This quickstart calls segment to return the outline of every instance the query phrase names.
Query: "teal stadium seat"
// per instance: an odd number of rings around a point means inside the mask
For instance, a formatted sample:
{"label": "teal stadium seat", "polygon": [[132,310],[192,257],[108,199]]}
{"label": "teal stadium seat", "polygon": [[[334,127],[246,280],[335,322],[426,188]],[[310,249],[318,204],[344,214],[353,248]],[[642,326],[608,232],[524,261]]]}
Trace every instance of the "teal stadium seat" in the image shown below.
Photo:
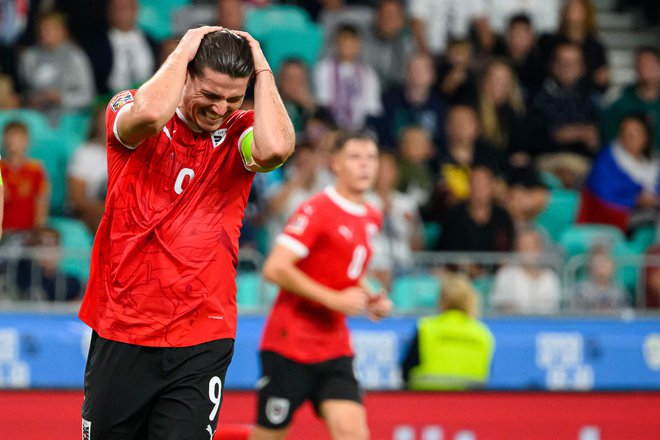
{"label": "teal stadium seat", "polygon": [[545,230],[552,241],[557,242],[559,241],[563,232],[572,225],[574,224],[576,217],[580,201],[580,197],[578,192],[573,190],[558,189],[550,190],[550,196],[545,210],[537,217],[536,224]]}
{"label": "teal stadium seat", "polygon": [[[89,134],[92,120],[92,113],[88,112],[76,112],[66,114],[61,117],[59,123],[59,128],[57,132],[58,136],[68,140],[68,147],[74,150],[83,142],[87,139]],[[68,153],[72,154],[73,150]]]}
{"label": "teal stadium seat", "polygon": [[625,244],[625,238],[622,232],[617,228],[609,225],[597,224],[579,224],[570,227],[562,233],[559,241],[560,247],[564,250],[566,259],[567,260],[576,255],[587,253],[594,243],[602,243],[614,249],[618,246]]}
{"label": "teal stadium seat", "polygon": [[393,302],[394,310],[398,312],[410,312],[421,309],[429,309],[436,310],[438,306],[438,301],[440,296],[441,284],[439,278],[428,274],[416,274],[412,275],[403,275],[395,278],[390,294],[390,298]]}
{"label": "teal stadium seat", "polygon": [[442,230],[442,225],[438,223],[432,222],[423,222],[424,241],[424,245],[425,249],[433,249],[438,241],[440,237]]}
{"label": "teal stadium seat", "polygon": [[261,282],[261,278],[258,272],[243,272],[238,274],[236,279],[237,287],[237,304],[240,312],[253,312],[258,310],[260,305],[260,300],[259,296]]}
{"label": "teal stadium seat", "polygon": [[52,136],[48,138],[32,139],[30,148],[28,152],[29,156],[42,162],[46,171],[51,187],[50,211],[51,215],[62,215],[65,210],[67,195],[67,165],[70,157],[69,153],[72,149],[71,144],[66,138]]}
{"label": "teal stadium seat", "polygon": [[655,243],[656,239],[656,228],[653,226],[644,226],[636,229],[633,233],[629,243],[630,245],[636,252],[641,253],[645,252],[649,247]]}
{"label": "teal stadium seat", "polygon": [[61,245],[63,252],[63,257],[60,263],[60,268],[65,274],[73,276],[83,281],[87,279],[89,275],[89,264],[93,239],[91,234],[84,223],[76,219],[65,217],[50,217],[48,221],[48,225],[59,232]]}
{"label": "teal stadium seat", "polygon": [[309,66],[313,66],[316,62],[321,52],[323,44],[323,34],[321,28],[317,25],[310,22],[307,26],[301,29],[294,28],[267,32],[262,36],[261,41],[264,52],[274,72],[278,72],[282,62],[288,58],[297,58],[302,60]]}
{"label": "teal stadium seat", "polygon": [[488,310],[490,306],[490,295],[494,282],[494,277],[490,275],[485,275],[474,279],[471,283],[479,296],[481,303],[482,310]]}
{"label": "teal stadium seat", "polygon": [[245,29],[255,38],[260,41],[270,32],[286,32],[293,29],[303,30],[307,28],[311,21],[309,16],[305,10],[299,7],[291,5],[272,5],[248,11],[245,18]]}
{"label": "teal stadium seat", "polygon": [[175,10],[189,5],[192,2],[189,0],[139,0],[138,25],[153,38],[158,41],[161,41],[172,36],[172,25],[171,21],[172,15]]}

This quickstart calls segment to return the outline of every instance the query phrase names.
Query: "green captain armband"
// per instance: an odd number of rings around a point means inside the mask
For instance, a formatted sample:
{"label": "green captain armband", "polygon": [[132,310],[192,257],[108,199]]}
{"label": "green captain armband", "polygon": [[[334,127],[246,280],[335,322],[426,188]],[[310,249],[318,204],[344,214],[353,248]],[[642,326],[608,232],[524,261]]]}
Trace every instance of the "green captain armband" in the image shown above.
{"label": "green captain armband", "polygon": [[269,172],[278,168],[284,164],[279,164],[275,166],[267,168],[262,167],[254,161],[251,151],[254,137],[253,128],[251,127],[243,133],[239,139],[239,149],[245,166],[248,170],[258,172]]}

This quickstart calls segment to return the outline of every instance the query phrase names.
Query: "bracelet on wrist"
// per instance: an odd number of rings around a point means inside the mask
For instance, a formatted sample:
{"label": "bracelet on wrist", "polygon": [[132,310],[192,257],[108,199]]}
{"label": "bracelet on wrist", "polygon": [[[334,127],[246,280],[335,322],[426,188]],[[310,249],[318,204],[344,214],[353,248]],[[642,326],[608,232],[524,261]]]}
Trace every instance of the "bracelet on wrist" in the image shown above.
{"label": "bracelet on wrist", "polygon": [[264,68],[256,70],[254,74],[256,79],[256,76],[260,73],[267,71],[271,73],[271,74],[273,73],[271,69],[269,68]]}

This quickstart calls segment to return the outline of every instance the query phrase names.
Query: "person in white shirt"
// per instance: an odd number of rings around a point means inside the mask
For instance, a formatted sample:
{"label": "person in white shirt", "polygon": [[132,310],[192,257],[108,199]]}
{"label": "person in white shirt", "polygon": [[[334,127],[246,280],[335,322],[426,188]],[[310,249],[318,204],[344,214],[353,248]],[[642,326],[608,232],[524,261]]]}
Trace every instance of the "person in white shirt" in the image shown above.
{"label": "person in white shirt", "polygon": [[491,306],[494,310],[505,313],[528,314],[555,314],[559,312],[561,296],[560,280],[557,274],[550,269],[542,267],[541,260],[545,252],[544,239],[538,230],[531,228],[519,230],[516,237],[515,250],[518,255],[518,261],[500,268],[496,275],[490,299]]}

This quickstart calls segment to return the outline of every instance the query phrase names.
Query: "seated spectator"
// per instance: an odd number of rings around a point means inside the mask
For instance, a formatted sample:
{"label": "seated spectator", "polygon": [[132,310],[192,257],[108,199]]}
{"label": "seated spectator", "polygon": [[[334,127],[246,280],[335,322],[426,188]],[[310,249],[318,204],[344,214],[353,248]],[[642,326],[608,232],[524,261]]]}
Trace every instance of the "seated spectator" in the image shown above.
{"label": "seated spectator", "polygon": [[75,216],[85,223],[93,236],[95,234],[104,211],[104,203],[107,190],[107,168],[105,114],[105,107],[98,107],[92,120],[92,126],[87,141],[77,148],[68,165],[69,204]]}
{"label": "seated spectator", "polygon": [[544,154],[538,165],[542,170],[554,173],[563,178],[564,187],[576,187],[586,175],[590,158],[595,155],[600,147],[597,124],[598,116],[598,109],[589,90],[582,85],[581,80],[584,70],[582,55],[579,47],[571,43],[561,43],[555,50],[549,77],[545,80],[543,87],[533,100],[529,113],[532,137],[536,143],[529,152],[533,154]]}
{"label": "seated spectator", "polygon": [[613,225],[625,232],[643,224],[654,221],[660,200],[659,162],[650,158],[652,131],[650,124],[643,115],[628,115],[621,121],[618,138],[596,157],[582,192],[582,202],[578,216],[578,223],[600,223]]}
{"label": "seated spectator", "polygon": [[644,255],[644,272],[643,285],[645,288],[643,302],[643,307],[650,309],[660,309],[660,244],[656,244],[647,249]]}
{"label": "seated spectator", "polygon": [[411,56],[408,62],[405,82],[400,85],[394,85],[383,94],[383,103],[384,111],[382,117],[378,119],[379,133],[379,140],[384,149],[392,151],[396,146],[396,141],[399,137],[403,128],[409,125],[417,125],[423,128],[432,135],[436,145],[442,145],[444,141],[444,132],[441,122],[445,120],[446,104],[433,90],[434,79],[434,69],[432,59],[426,55],[418,53]]}
{"label": "seated spectator", "polygon": [[296,134],[302,133],[306,122],[316,110],[316,103],[311,88],[308,69],[304,62],[299,59],[291,58],[282,61],[278,74],[278,86],[280,93],[288,114],[292,121]]}
{"label": "seated spectator", "polygon": [[622,286],[618,285],[614,280],[617,268],[608,248],[600,245],[595,245],[591,250],[588,265],[588,278],[578,283],[573,294],[571,305],[574,309],[594,311],[611,311],[622,308],[628,304],[627,295]]}
{"label": "seated spectator", "polygon": [[437,70],[437,83],[436,87],[440,92],[441,96],[451,105],[463,104],[476,105],[478,98],[477,83],[475,75],[471,71],[471,66],[473,54],[473,49],[471,43],[466,40],[454,40],[449,43],[445,56],[441,58]]}
{"label": "seated spectator", "polygon": [[530,17],[524,14],[519,14],[511,17],[506,32],[503,43],[496,50],[497,55],[505,57],[509,62],[513,68],[519,80],[523,95],[523,99],[528,103],[541,87],[545,76],[545,63],[541,57],[537,44],[536,37]]}
{"label": "seated spectator", "polygon": [[497,271],[490,299],[491,307],[500,312],[522,314],[555,314],[559,312],[561,297],[560,281],[558,275],[550,269],[543,267],[541,260],[547,250],[542,235],[536,230],[530,228],[517,231],[515,242],[515,251],[517,255],[517,261],[501,268]]}
{"label": "seated spectator", "polygon": [[109,0],[108,15],[109,27],[107,35],[110,44],[111,54],[110,61],[111,67],[106,82],[106,90],[113,94],[120,91],[137,87],[151,77],[156,68],[156,44],[137,26],[138,0]]}
{"label": "seated spectator", "polygon": [[91,104],[95,94],[92,70],[88,59],[83,51],[69,40],[65,17],[57,12],[53,12],[42,15],[39,20],[38,33],[38,45],[26,49],[21,55],[19,61],[19,75],[23,83],[26,104],[30,107],[44,112],[51,120],[56,121],[62,113],[83,109]]}
{"label": "seated spectator", "polygon": [[28,248],[36,250],[36,258],[19,260],[17,270],[17,286],[24,299],[32,298],[35,294],[49,301],[67,301],[79,299],[83,295],[81,281],[75,277],[60,272],[58,268],[61,256],[60,236],[57,230],[46,228],[40,228],[30,232],[27,244]]}
{"label": "seated spectator", "polygon": [[495,33],[502,34],[505,32],[507,24],[514,15],[524,14],[529,16],[534,28],[538,32],[555,32],[558,26],[559,18],[560,0],[497,0],[489,2],[489,6],[487,10],[489,21]]}
{"label": "seated spectator", "polygon": [[485,387],[489,378],[495,346],[494,336],[485,324],[478,320],[478,296],[468,280],[460,276],[453,276],[444,282],[439,304],[440,312],[437,316],[421,318],[418,322],[416,332],[402,364],[403,379],[408,389],[415,390],[461,390]]}
{"label": "seated spectator", "polygon": [[20,99],[15,89],[13,81],[9,75],[0,74],[0,110],[6,110],[18,108],[20,105]]}
{"label": "seated spectator", "polygon": [[637,83],[626,86],[619,97],[605,110],[601,124],[601,128],[605,143],[609,143],[617,136],[620,123],[624,116],[630,114],[645,114],[649,121],[653,121],[654,145],[654,153],[660,152],[660,53],[657,49],[649,47],[642,47],[637,50],[635,65],[637,76]]}
{"label": "seated spectator", "polygon": [[430,133],[420,127],[410,126],[403,129],[401,136],[399,148],[399,178],[397,186],[397,190],[413,197],[418,205],[423,205],[427,201],[433,186],[433,177],[429,163],[434,153],[434,148]]}
{"label": "seated spectator", "polygon": [[386,289],[391,285],[392,277],[411,269],[413,265],[413,251],[423,248],[423,231],[415,199],[396,190],[398,171],[396,157],[390,153],[382,152],[380,155],[379,168],[373,191],[368,198],[372,205],[381,210],[383,214],[383,225],[380,234],[372,241],[373,255],[370,265],[370,270]]}
{"label": "seated spectator", "polygon": [[532,166],[523,166],[521,167],[512,167],[508,170],[507,177],[507,189],[504,193],[505,197],[501,202],[506,208],[513,222],[516,227],[524,227],[533,224],[537,217],[542,213],[546,206],[549,198],[549,190],[543,185],[537,171]]}
{"label": "seated spectator", "polygon": [[247,8],[246,4],[241,0],[217,0],[217,9],[216,24],[227,29],[240,30],[244,30],[245,13]]}
{"label": "seated spectator", "polygon": [[571,43],[575,45],[581,50],[585,68],[585,79],[588,85],[601,92],[605,92],[609,84],[609,70],[607,64],[605,47],[596,36],[596,17],[595,8],[591,0],[566,0],[561,11],[560,25],[558,32],[543,36],[539,42],[544,60],[550,60],[558,45],[565,43]]}
{"label": "seated spectator", "polygon": [[45,171],[40,162],[30,159],[27,155],[29,143],[29,133],[26,125],[20,122],[10,122],[4,128],[3,155],[0,165],[2,175],[4,182],[4,208],[3,229],[7,232],[20,232],[44,226],[47,219],[49,208],[49,185]]}
{"label": "seated spectator", "polygon": [[335,37],[335,55],[325,57],[318,63],[315,73],[315,92],[318,104],[329,108],[333,115],[339,127],[350,130],[362,129],[369,118],[380,116],[382,110],[380,85],[377,75],[371,67],[359,59],[361,50],[361,39],[356,28],[351,25],[340,25],[337,30]]}
{"label": "seated spectator", "polygon": [[442,223],[442,232],[438,242],[435,247],[436,250],[469,252],[508,252],[512,248],[514,232],[512,220],[506,210],[496,205],[494,200],[495,178],[493,171],[485,166],[475,166],[470,175],[469,185],[470,189],[468,199],[448,209]]}
{"label": "seated spectator", "polygon": [[375,22],[365,35],[363,46],[363,57],[366,62],[371,65],[378,75],[383,89],[387,89],[395,83],[400,83],[404,81],[406,71],[400,67],[407,61],[414,51],[415,45],[406,21],[406,13],[402,0],[380,0],[377,5]]}
{"label": "seated spectator", "polygon": [[[330,41],[337,31],[342,25],[347,24],[354,26],[361,35],[365,34],[373,22],[375,13],[373,5],[366,6],[351,0],[320,0],[321,9],[318,13],[318,22],[322,29],[325,37],[325,41]],[[307,1],[304,3],[315,3]]]}
{"label": "seated spectator", "polygon": [[19,87],[20,85],[17,69],[17,55],[15,47],[4,46],[0,41],[0,77],[6,78],[13,85],[13,89]]}

